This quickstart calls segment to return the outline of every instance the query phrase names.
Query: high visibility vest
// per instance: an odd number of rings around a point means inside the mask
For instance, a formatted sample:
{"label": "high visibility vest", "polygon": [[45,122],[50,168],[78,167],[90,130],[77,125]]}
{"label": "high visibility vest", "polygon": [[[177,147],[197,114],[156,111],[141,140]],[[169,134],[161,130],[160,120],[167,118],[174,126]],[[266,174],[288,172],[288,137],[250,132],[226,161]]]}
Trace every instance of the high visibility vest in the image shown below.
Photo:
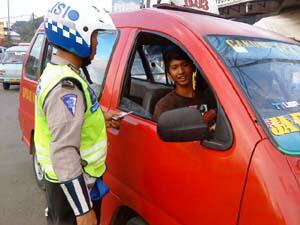
{"label": "high visibility vest", "polygon": [[88,85],[80,76],[79,74],[67,65],[56,65],[48,64],[42,75],[36,90],[35,109],[35,131],[34,136],[37,159],[43,169],[46,179],[51,182],[57,183],[58,179],[54,171],[50,157],[50,150],[51,134],[48,127],[47,120],[43,108],[46,98],[52,89],[64,79],[74,79],[80,83],[83,91],[86,104],[86,110],[84,116],[84,120],[81,132],[80,147],[80,154],[82,165],[84,172],[93,177],[100,177],[106,169],[105,162],[107,147],[107,139],[105,121],[96,96],[93,91]]}

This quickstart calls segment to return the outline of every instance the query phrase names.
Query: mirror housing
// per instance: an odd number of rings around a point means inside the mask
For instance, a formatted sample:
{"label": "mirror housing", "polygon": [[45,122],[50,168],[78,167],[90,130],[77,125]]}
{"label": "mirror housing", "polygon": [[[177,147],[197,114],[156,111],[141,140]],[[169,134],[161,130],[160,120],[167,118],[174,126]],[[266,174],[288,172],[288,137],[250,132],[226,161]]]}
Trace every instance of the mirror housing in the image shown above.
{"label": "mirror housing", "polygon": [[199,110],[194,108],[186,107],[184,108],[180,108],[168,111],[162,113],[158,120],[157,128],[157,132],[159,136],[163,141],[170,142],[198,141],[207,138],[209,135],[208,125],[204,122],[201,114]]}

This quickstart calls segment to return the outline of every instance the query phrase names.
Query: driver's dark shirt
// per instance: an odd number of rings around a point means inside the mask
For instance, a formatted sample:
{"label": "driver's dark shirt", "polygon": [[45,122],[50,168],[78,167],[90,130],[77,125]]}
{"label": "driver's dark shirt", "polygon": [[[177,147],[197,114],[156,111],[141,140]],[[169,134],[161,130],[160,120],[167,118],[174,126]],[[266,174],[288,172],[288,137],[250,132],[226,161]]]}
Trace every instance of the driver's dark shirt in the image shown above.
{"label": "driver's dark shirt", "polygon": [[168,111],[174,109],[186,107],[192,107],[199,108],[200,105],[207,105],[207,110],[211,109],[216,108],[216,106],[213,95],[211,94],[203,94],[202,92],[198,92],[195,97],[190,97],[192,98],[182,96],[177,94],[175,90],[173,90],[165,96],[159,100],[155,107],[153,118],[154,120],[158,120],[159,117],[163,112]]}

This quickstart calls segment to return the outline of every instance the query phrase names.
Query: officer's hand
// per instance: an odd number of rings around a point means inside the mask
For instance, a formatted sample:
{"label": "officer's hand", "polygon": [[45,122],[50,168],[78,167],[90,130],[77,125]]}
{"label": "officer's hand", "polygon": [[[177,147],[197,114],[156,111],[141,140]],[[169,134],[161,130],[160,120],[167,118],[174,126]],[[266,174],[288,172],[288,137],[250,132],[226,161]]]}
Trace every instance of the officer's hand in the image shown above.
{"label": "officer's hand", "polygon": [[92,210],[87,213],[81,216],[78,216],[76,217],[77,225],[97,225],[97,220],[94,210]]}
{"label": "officer's hand", "polygon": [[113,114],[109,112],[105,112],[103,113],[104,115],[105,120],[106,124],[107,129],[108,128],[112,128],[110,127],[117,129],[119,129],[120,125],[120,121],[118,120],[113,120],[112,118],[114,114]]}

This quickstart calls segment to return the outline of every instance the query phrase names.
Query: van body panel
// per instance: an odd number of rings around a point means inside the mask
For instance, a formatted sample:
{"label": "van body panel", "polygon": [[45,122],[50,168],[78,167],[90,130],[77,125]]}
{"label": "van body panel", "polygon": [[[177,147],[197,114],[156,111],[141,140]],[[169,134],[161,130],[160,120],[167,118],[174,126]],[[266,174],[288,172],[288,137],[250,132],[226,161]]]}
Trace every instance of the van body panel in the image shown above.
{"label": "van body panel", "polygon": [[20,87],[18,115],[19,117],[19,123],[21,128],[22,134],[22,138],[28,146],[28,150],[31,152],[32,148],[34,128],[34,109],[35,95],[37,83],[37,80],[33,80],[26,77],[26,66],[23,66],[28,63],[29,57],[29,53],[38,35],[44,33],[44,30],[43,25],[41,25],[31,41],[31,43],[24,60],[22,70],[22,75]]}
{"label": "van body panel", "polygon": [[[157,135],[157,122],[133,113],[123,118],[120,129],[108,128],[108,142],[107,171],[103,177],[110,189],[109,194],[103,199],[101,225],[114,225],[115,221],[122,220],[118,224],[126,224],[127,220],[117,217],[123,208],[127,208],[151,224],[184,225],[222,225],[235,224],[244,225],[253,224],[296,225],[300,224],[299,207],[299,159],[286,156],[272,145],[257,120],[256,116],[231,73],[205,39],[206,35],[213,34],[235,35],[265,38],[294,43],[289,39],[257,29],[247,25],[206,16],[169,10],[155,9],[145,9],[137,11],[113,14],[113,19],[119,34],[106,75],[102,92],[99,99],[103,111],[117,113],[121,111],[120,102],[129,64],[135,47],[137,38],[141,32],[156,34],[175,43],[186,51],[200,69],[206,81],[211,88],[218,103],[225,113],[233,134],[233,144],[229,149],[221,151],[204,147],[200,141],[184,142],[163,142]],[[20,91],[19,120],[23,138],[30,150],[34,129],[34,100],[37,81],[28,79],[24,67]],[[44,33],[42,25],[37,33]],[[38,34],[31,41],[32,46]],[[43,46],[43,56],[47,48]],[[25,63],[29,60],[27,55]]]}
{"label": "van body panel", "polygon": [[273,224],[286,225],[284,224],[293,225],[300,224],[300,218],[299,214],[300,210],[300,189],[297,183],[297,180],[292,172],[286,156],[274,148],[269,140],[265,139],[258,144],[255,150],[250,166],[241,209],[239,225],[257,224],[266,225]]}
{"label": "van body panel", "polygon": [[[109,182],[106,177],[113,177],[119,181],[115,184],[109,183],[112,192],[118,196],[123,196],[122,200],[125,204],[135,209],[144,216],[151,212],[148,222],[152,224],[158,224],[152,218],[158,216],[162,211],[171,216],[180,224],[232,224],[236,223],[245,180],[247,173],[248,164],[255,145],[260,139],[255,126],[237,94],[219,66],[212,57],[203,44],[199,43],[197,36],[183,26],[179,24],[167,30],[158,28],[148,31],[162,33],[173,39],[187,48],[193,58],[202,68],[226,112],[234,133],[234,144],[228,151],[221,152],[205,148],[198,142],[176,143],[167,143],[160,140],[156,132],[156,123],[131,114],[125,117],[121,123],[121,127],[119,131],[112,129],[108,130],[110,146],[107,161],[109,168],[103,180]],[[120,70],[117,74],[112,99],[111,112],[118,112],[118,100],[121,93],[124,77],[124,71]],[[121,65],[127,65],[129,50],[122,52]],[[140,29],[136,29],[136,34],[129,37],[127,45],[132,46]],[[139,196],[140,201],[132,201],[132,194]],[[158,210],[152,212],[151,207]],[[172,224],[171,220],[164,224]],[[152,205],[146,205],[147,200]],[[219,200],[226,197],[226,201]]]}

